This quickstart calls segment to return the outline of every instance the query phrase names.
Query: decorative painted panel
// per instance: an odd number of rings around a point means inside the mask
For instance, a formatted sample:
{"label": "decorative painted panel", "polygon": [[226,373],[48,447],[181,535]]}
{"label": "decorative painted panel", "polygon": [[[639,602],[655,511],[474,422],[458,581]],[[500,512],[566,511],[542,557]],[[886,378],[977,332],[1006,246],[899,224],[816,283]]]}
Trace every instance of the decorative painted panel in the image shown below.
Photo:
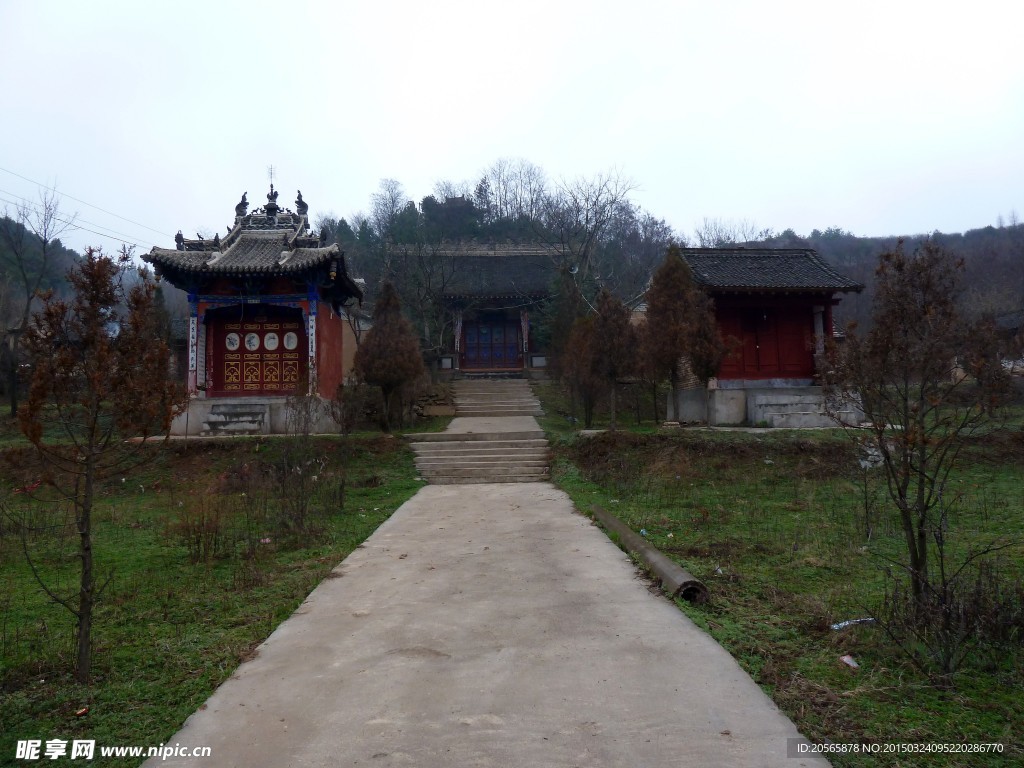
{"label": "decorative painted panel", "polygon": [[250,322],[218,322],[213,317],[210,330],[213,335],[210,394],[214,396],[237,395],[281,395],[291,393],[305,377],[307,366],[305,351],[305,327],[300,317],[289,319],[258,316]]}

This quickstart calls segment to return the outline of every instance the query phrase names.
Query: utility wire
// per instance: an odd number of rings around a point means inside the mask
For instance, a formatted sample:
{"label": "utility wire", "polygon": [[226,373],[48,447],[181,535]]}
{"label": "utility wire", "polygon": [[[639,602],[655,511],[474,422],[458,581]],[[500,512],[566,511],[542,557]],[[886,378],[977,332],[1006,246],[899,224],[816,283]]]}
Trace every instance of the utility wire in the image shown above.
{"label": "utility wire", "polygon": [[[164,232],[160,231],[97,206],[68,194],[61,192],[60,195],[68,198],[122,220],[144,228],[158,234],[168,237],[174,237]],[[31,183],[39,187],[56,191],[53,186],[40,183],[2,167],[0,167],[0,171],[4,172]]]}
{"label": "utility wire", "polygon": [[[109,234],[84,227],[79,226],[75,220],[68,220],[57,217],[53,217],[58,221],[71,227],[72,230],[78,230],[90,233],[102,237],[120,242],[127,245],[136,246],[141,244],[137,241],[126,240]],[[1,197],[1,201],[11,204],[17,204],[16,201]],[[143,241],[143,245],[148,244],[152,246],[156,244]],[[97,227],[102,225],[93,225]]]}
{"label": "utility wire", "polygon": [[[124,237],[131,238],[131,234],[121,232],[97,223],[86,220],[76,217],[70,220],[66,220],[55,217],[57,220],[69,225],[74,228],[92,232],[92,231],[79,226],[79,222],[103,229],[116,235],[123,235]],[[40,205],[7,190],[0,189],[0,193],[12,196],[16,199],[13,201],[6,198],[1,198],[4,202],[15,205],[23,205],[32,209],[38,213],[44,212]],[[115,237],[112,239],[119,239]]]}

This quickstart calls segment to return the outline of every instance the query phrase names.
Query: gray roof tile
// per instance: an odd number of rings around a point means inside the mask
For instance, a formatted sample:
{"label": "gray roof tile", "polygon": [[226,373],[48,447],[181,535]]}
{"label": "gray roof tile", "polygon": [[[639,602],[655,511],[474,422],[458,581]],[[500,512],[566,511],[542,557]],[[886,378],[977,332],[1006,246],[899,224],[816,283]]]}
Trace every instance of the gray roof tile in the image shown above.
{"label": "gray roof tile", "polygon": [[681,248],[682,255],[690,267],[697,282],[708,289],[732,291],[861,291],[862,285],[838,273],[818,256],[813,249],[738,248]]}
{"label": "gray roof tile", "polygon": [[540,244],[531,245],[456,243],[447,248],[443,246],[437,250],[442,256],[452,258],[452,274],[443,294],[447,298],[539,298],[549,295],[560,252],[555,248]]}

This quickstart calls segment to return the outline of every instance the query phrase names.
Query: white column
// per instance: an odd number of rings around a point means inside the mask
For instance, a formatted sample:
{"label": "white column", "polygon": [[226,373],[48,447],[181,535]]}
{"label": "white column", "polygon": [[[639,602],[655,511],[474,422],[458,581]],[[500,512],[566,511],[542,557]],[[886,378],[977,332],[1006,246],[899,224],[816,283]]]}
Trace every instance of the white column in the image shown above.
{"label": "white column", "polygon": [[814,318],[815,350],[817,355],[821,355],[824,351],[825,347],[824,324],[823,320],[825,307],[823,306],[813,306]]}
{"label": "white column", "polygon": [[463,312],[459,310],[455,319],[454,340],[455,358],[453,362],[453,368],[457,370],[459,369],[459,365],[461,349],[461,338],[463,326]]}
{"label": "white column", "polygon": [[527,310],[521,309],[520,318],[522,333],[522,350],[524,359],[523,364],[524,369],[530,368],[529,349],[529,319]]}
{"label": "white column", "polygon": [[188,348],[189,361],[188,365],[187,384],[188,394],[193,396],[198,393],[198,380],[197,373],[198,353],[197,349],[198,333],[198,319],[195,314],[191,314],[189,321]]}
{"label": "white column", "polygon": [[308,317],[308,327],[307,331],[308,337],[308,392],[311,396],[316,393],[316,351],[317,347],[316,330],[316,306],[315,302],[310,302],[310,311]]}

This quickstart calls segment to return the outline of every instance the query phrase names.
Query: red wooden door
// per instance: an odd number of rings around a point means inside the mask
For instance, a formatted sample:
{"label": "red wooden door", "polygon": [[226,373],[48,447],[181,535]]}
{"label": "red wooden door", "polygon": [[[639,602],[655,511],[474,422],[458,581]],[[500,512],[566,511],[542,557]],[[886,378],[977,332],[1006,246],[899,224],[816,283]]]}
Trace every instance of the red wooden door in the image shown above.
{"label": "red wooden door", "polygon": [[208,367],[210,386],[207,392],[213,396],[276,395],[291,394],[306,377],[308,355],[304,324],[298,321],[260,318],[253,321],[233,322],[215,322],[212,328],[211,363]]}

